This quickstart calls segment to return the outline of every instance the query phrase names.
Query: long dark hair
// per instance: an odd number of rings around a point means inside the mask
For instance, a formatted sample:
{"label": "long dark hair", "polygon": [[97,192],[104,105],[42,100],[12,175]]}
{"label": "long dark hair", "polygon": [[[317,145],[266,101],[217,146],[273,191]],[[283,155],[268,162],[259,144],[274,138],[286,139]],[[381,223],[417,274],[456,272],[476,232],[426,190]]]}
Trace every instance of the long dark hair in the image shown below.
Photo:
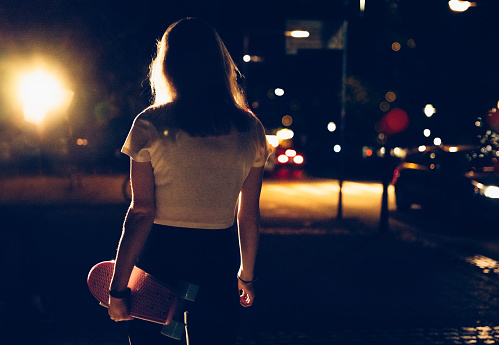
{"label": "long dark hair", "polygon": [[157,45],[157,53],[150,66],[149,78],[151,86],[154,107],[165,105],[172,108],[176,125],[190,134],[198,136],[226,134],[234,125],[240,130],[244,129],[247,117],[247,104],[244,93],[238,83],[239,71],[221,39],[214,28],[203,21],[195,18],[185,18],[170,25]]}

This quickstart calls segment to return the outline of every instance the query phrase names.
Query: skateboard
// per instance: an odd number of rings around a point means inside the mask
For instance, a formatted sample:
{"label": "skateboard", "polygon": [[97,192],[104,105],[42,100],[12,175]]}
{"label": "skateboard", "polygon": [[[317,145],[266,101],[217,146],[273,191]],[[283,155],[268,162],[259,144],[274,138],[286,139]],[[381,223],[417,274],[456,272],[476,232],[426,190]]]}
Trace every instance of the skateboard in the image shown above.
{"label": "skateboard", "polygon": [[[195,301],[199,286],[181,280],[177,289],[173,289],[164,284],[160,281],[138,267],[134,266],[129,281],[128,286],[131,290],[129,304],[130,314],[132,317],[164,325],[161,333],[166,336],[176,339],[181,339],[184,333],[185,325],[183,321],[176,321],[181,318],[184,310],[183,305],[185,301]],[[87,284],[92,295],[105,307],[109,307],[109,288],[114,272],[114,261],[105,261],[95,265],[90,271],[87,280]]]}

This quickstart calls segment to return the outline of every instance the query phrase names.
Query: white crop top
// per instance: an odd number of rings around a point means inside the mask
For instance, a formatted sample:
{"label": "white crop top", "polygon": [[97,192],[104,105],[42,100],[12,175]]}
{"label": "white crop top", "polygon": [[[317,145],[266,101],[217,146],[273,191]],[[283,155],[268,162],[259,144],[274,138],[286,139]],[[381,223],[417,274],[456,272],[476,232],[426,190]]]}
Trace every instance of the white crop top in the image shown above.
{"label": "white crop top", "polygon": [[246,132],[239,132],[234,129],[228,135],[201,137],[193,137],[181,130],[159,128],[150,111],[146,110],[136,117],[121,151],[139,162],[151,162],[154,172],[156,207],[155,223],[165,225],[190,228],[221,229],[228,228],[233,225],[238,197],[244,181],[252,167],[260,167],[264,165],[270,153],[270,147],[266,139],[264,129],[261,123],[256,117],[252,116],[250,130]]}

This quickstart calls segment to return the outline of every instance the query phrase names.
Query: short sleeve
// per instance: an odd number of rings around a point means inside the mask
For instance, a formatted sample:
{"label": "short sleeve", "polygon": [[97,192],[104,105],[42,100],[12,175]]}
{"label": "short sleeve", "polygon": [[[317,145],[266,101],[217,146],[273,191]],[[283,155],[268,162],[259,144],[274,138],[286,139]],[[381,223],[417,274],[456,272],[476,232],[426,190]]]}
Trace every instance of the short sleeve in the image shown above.
{"label": "short sleeve", "polygon": [[265,130],[261,122],[256,118],[255,132],[256,136],[256,146],[257,144],[255,159],[253,163],[253,167],[260,167],[266,164],[268,158],[272,152],[272,147],[268,141],[265,134]]}
{"label": "short sleeve", "polygon": [[152,131],[152,126],[150,122],[141,118],[139,114],[135,119],[123,146],[121,152],[129,156],[133,159],[139,162],[146,162],[151,160],[150,155],[151,140],[152,136],[151,129]]}

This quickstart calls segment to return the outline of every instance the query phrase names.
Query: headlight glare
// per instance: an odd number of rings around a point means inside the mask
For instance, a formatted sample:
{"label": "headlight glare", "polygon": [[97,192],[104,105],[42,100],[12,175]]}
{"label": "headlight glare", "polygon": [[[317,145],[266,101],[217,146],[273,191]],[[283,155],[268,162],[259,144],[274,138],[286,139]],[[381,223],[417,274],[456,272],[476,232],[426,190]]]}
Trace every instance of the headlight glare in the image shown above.
{"label": "headlight glare", "polygon": [[495,199],[499,198],[499,187],[495,186],[485,186],[483,192],[484,195],[489,198]]}

